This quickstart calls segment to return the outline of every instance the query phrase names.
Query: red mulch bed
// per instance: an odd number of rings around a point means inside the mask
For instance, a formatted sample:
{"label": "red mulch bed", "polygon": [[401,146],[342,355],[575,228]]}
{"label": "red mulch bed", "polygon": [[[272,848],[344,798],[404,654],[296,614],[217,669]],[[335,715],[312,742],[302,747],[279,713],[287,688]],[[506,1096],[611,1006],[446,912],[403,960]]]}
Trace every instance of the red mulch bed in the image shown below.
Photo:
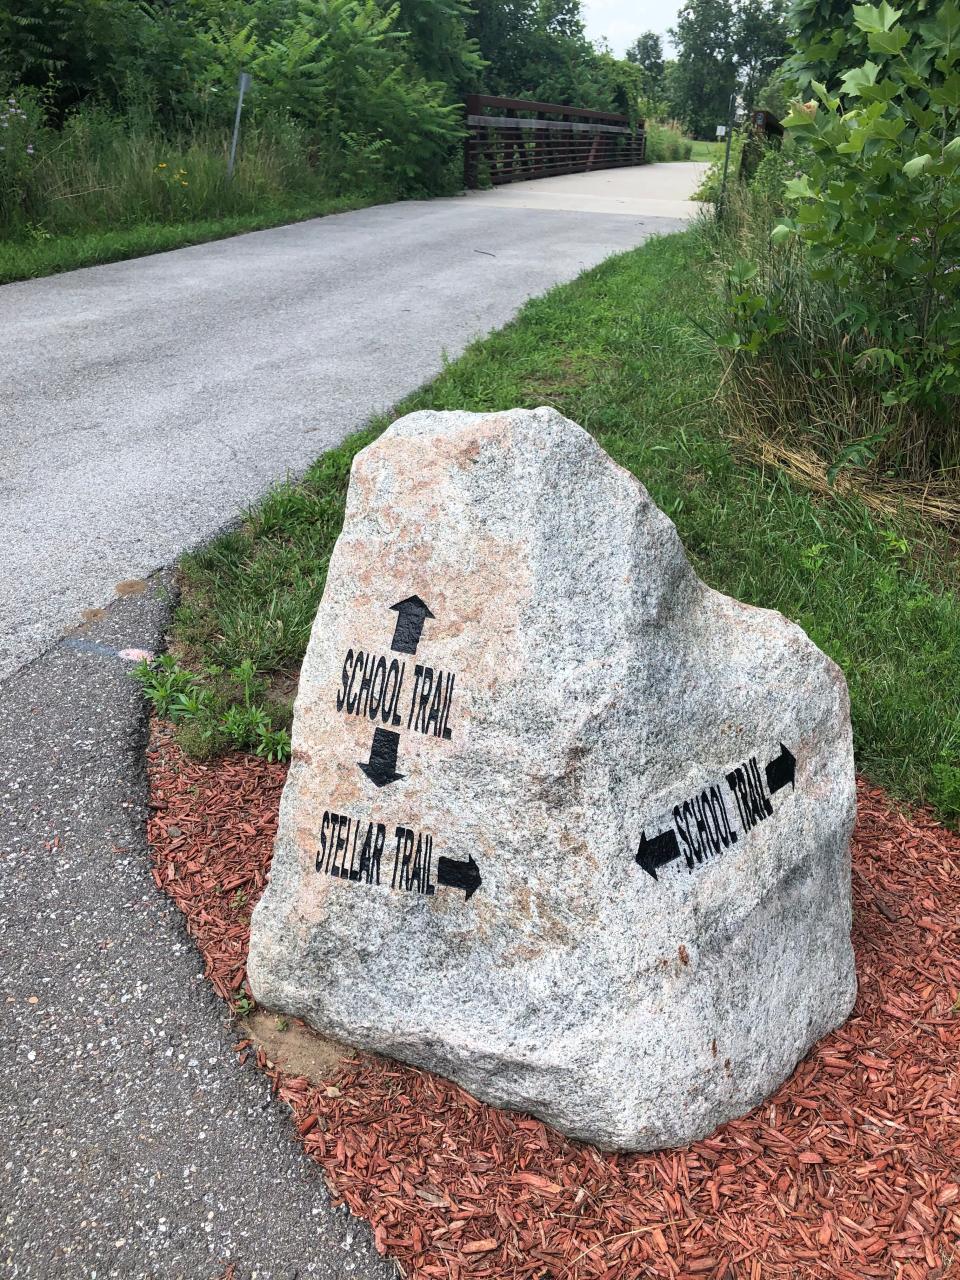
{"label": "red mulch bed", "polygon": [[[854,847],[854,937],[861,992],[849,1022],[814,1048],[769,1102],[701,1142],[665,1153],[611,1156],[567,1140],[538,1121],[480,1104],[453,1084],[423,1071],[361,1056],[340,1070],[329,1088],[288,1077],[256,1055],[291,1111],[305,1151],[323,1167],[335,1196],[372,1223],[378,1248],[394,1257],[405,1277],[451,1280],[639,1280],[654,1276],[680,1280],[796,1280],[803,1278],[937,1280],[960,1276],[960,1052],[960,839],[923,812],[900,813],[883,791],[861,783]],[[242,754],[203,764],[184,759],[163,727],[156,728],[148,756],[154,813],[149,824],[155,882],[181,907],[215,989],[228,1000],[242,994],[250,911],[265,883],[285,769]]]}

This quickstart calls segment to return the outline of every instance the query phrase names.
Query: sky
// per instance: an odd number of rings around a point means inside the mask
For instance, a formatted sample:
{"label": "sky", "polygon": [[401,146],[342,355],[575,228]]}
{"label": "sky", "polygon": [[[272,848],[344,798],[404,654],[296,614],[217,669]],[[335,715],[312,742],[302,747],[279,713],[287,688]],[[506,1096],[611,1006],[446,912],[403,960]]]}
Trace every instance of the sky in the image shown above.
{"label": "sky", "polygon": [[652,30],[664,37],[665,50],[670,45],[666,35],[667,28],[673,24],[680,6],[679,0],[583,0],[582,9],[585,18],[586,34],[591,40],[606,36],[616,55],[622,56],[627,48],[643,31]]}

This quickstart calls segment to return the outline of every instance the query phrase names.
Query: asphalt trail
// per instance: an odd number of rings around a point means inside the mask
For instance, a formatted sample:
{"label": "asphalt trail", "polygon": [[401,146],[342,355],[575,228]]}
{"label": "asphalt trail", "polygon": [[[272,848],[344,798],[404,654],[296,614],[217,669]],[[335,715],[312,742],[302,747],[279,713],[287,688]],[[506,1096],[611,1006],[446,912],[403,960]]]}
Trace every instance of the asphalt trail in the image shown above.
{"label": "asphalt trail", "polygon": [[438,372],[445,354],[455,357],[474,338],[508,321],[526,299],[652,234],[681,226],[676,218],[505,207],[494,201],[466,198],[380,206],[162,254],[0,288],[0,679],[56,641],[89,608],[106,606],[121,581],[146,577],[213,535],[280,478],[301,472],[315,457]]}
{"label": "asphalt trail", "polygon": [[120,600],[97,625],[68,638],[5,683],[0,690],[0,964],[4,980],[0,1026],[0,1275],[45,1280],[99,1277],[216,1280],[232,1261],[238,1280],[392,1280],[396,1269],[375,1254],[367,1226],[331,1208],[320,1170],[302,1155],[283,1109],[271,1101],[265,1078],[250,1066],[238,1067],[224,1008],[202,977],[202,964],[177,909],[158,893],[146,872],[144,743],[147,724],[139,692],[118,650],[157,647],[167,620],[169,592],[160,574],[145,595]]}

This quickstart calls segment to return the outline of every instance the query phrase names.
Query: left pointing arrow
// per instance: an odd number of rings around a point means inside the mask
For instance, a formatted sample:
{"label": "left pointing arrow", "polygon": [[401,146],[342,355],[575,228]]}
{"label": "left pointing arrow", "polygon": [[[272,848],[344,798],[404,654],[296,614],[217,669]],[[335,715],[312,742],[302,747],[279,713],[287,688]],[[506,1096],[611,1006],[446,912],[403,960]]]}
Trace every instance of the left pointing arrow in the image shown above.
{"label": "left pointing arrow", "polygon": [[676,835],[669,827],[666,831],[660,832],[648,840],[644,832],[642,832],[635,860],[652,878],[657,879],[657,869],[670,863],[680,857],[680,850]]}
{"label": "left pointing arrow", "polygon": [[383,787],[405,776],[396,771],[399,742],[399,733],[376,727],[368,762],[358,762],[359,767],[377,787]]}

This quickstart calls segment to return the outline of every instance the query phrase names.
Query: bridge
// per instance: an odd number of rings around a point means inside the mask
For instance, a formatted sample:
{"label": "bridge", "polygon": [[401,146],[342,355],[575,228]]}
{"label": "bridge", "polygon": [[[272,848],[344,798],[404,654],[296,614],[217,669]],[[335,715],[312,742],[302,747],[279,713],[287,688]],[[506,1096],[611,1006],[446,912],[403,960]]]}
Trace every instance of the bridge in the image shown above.
{"label": "bridge", "polygon": [[535,101],[472,94],[466,98],[466,122],[468,131],[464,144],[464,186],[469,189],[506,184],[511,182],[643,164],[645,157],[644,121],[631,122],[629,116]]}

